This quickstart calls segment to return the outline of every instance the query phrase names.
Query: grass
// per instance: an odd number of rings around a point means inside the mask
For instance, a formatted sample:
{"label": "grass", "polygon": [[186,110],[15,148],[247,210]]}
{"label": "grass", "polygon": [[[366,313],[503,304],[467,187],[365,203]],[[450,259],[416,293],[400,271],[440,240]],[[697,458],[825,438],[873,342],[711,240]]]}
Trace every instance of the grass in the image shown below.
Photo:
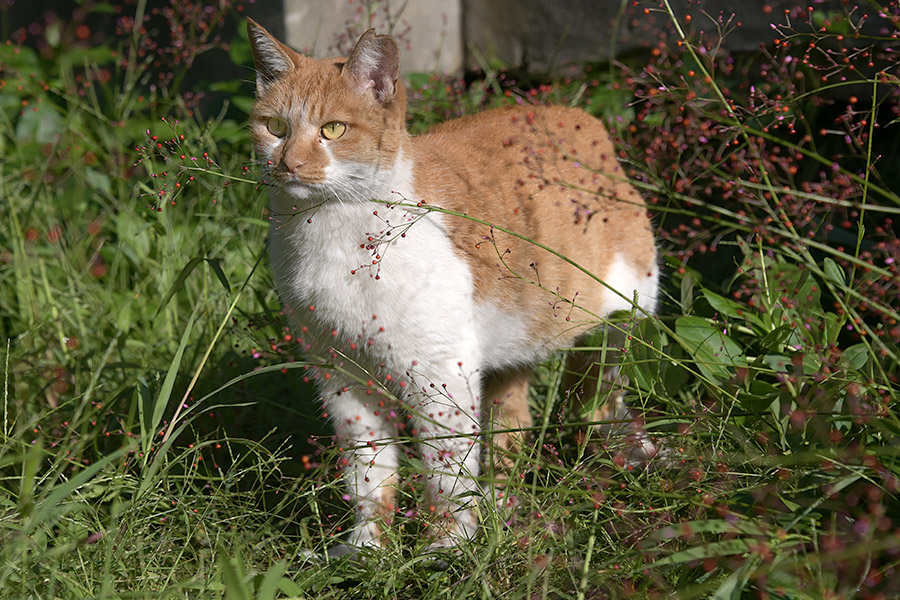
{"label": "grass", "polygon": [[[771,17],[777,26],[767,50],[737,57],[713,50],[735,24],[690,10],[694,25],[657,4],[628,7],[624,18],[640,18],[664,43],[650,60],[576,66],[555,81],[531,81],[491,64],[470,83],[425,75],[411,77],[411,129],[509,101],[585,106],[610,124],[622,161],[650,204],[665,258],[665,300],[658,316],[636,323],[624,349],[629,399],[668,454],[644,467],[623,462],[621,435],[587,440],[566,408],[562,356],[543,364],[534,381],[535,445],[519,454],[508,491],[520,504],[507,514],[482,506],[483,533],[438,569],[421,555],[427,521],[413,454],[406,458],[390,548],[360,561],[325,557],[349,522],[333,443],[288,330],[265,259],[266,197],[256,181],[244,120],[253,88],[239,80],[183,82],[191,63],[216,42],[219,15],[200,11],[168,16],[128,5],[150,36],[122,21],[105,44],[85,44],[78,32],[102,12],[48,24],[0,48],[0,398],[0,588],[8,598],[897,598],[900,522],[897,407],[900,333],[897,236],[900,91],[896,54],[900,7],[886,1],[843,12],[793,10]],[[166,36],[165,18],[193,23],[178,46]],[[228,48],[237,65],[249,65],[246,42],[239,37]],[[240,15],[225,11],[225,27]]]}

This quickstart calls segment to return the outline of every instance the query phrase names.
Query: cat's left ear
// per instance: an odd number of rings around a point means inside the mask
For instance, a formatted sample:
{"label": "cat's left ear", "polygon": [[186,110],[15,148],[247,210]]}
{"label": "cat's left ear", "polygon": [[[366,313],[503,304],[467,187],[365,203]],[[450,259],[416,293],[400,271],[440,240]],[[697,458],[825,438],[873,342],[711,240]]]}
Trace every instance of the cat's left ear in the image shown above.
{"label": "cat's left ear", "polygon": [[373,28],[362,35],[354,48],[343,69],[342,73],[360,93],[366,93],[371,89],[376,100],[385,106],[392,101],[396,92],[399,76],[399,49],[395,40],[390,35],[376,35]]}
{"label": "cat's left ear", "polygon": [[293,51],[273,37],[269,32],[253,20],[248,18],[247,23],[248,35],[256,67],[257,75],[256,81],[257,95],[261,96],[269,85],[290,73],[295,69],[295,62],[292,57]]}

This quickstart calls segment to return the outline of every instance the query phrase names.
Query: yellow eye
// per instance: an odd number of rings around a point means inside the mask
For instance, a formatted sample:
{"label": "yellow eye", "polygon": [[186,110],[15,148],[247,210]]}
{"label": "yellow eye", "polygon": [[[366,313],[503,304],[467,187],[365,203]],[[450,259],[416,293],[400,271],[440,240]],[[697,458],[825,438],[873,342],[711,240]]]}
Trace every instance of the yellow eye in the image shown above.
{"label": "yellow eye", "polygon": [[286,136],[288,129],[288,125],[285,120],[277,117],[270,117],[267,122],[267,130],[273,135],[280,138]]}
{"label": "yellow eye", "polygon": [[329,140],[334,140],[339,138],[346,132],[347,126],[341,122],[334,121],[325,124],[322,128],[321,131],[323,137]]}

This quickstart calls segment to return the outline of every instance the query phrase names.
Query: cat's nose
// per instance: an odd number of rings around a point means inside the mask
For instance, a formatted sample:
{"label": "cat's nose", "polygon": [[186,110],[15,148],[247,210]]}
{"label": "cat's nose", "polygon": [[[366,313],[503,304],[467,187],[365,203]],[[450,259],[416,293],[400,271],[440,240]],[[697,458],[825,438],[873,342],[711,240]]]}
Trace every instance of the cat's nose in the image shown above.
{"label": "cat's nose", "polygon": [[304,162],[301,158],[294,156],[287,156],[283,161],[284,168],[288,171],[293,174],[297,174],[299,170],[304,166]]}
{"label": "cat's nose", "polygon": [[282,162],[284,168],[291,173],[296,175],[299,171],[309,159],[309,152],[296,143],[289,147],[288,148],[283,157]]}

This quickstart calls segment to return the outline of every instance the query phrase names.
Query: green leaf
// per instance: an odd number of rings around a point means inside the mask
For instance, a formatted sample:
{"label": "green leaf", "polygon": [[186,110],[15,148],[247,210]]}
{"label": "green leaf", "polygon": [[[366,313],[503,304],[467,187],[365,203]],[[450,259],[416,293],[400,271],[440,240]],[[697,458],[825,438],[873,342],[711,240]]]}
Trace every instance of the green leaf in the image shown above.
{"label": "green leaf", "polygon": [[163,298],[155,315],[154,314],[154,319],[158,316],[163,309],[175,294],[183,285],[186,279],[196,267],[199,264],[203,261],[203,257],[195,257],[190,260],[181,271]]}
{"label": "green leaf", "polygon": [[623,371],[629,378],[634,385],[643,390],[652,391],[661,379],[660,372],[661,365],[660,352],[666,343],[656,321],[652,319],[641,319],[632,336],[637,340],[632,343],[628,352],[628,360],[624,361],[622,365]]}
{"label": "green leaf", "polygon": [[728,577],[717,589],[711,600],[740,600],[742,591],[746,586],[752,574],[756,569],[761,559],[758,554],[751,557]]}
{"label": "green leaf", "polygon": [[845,275],[842,269],[835,261],[827,257],[824,260],[824,271],[827,278],[831,281],[841,286],[844,286],[846,281]]}
{"label": "green leaf", "polygon": [[254,60],[246,26],[242,25],[237,28],[237,35],[230,40],[228,54],[231,61],[234,65],[241,67],[247,67],[253,64]]}
{"label": "green leaf", "polygon": [[730,367],[739,366],[748,366],[742,347],[736,342],[726,335],[725,330],[714,326],[708,321],[702,318],[693,316],[687,316],[676,319],[676,332],[683,347],[694,359],[704,376],[715,382],[719,380],[730,378],[733,374]]}
{"label": "green leaf", "polygon": [[33,499],[36,477],[44,457],[44,449],[40,443],[36,443],[28,449],[24,456],[18,501],[18,508],[19,512],[23,517],[27,517],[31,515],[34,507],[33,503]]}
{"label": "green leaf", "polygon": [[204,261],[208,263],[227,292],[231,291],[230,285],[221,267],[218,259],[212,259],[200,257],[195,257],[190,260],[181,271],[163,298],[154,316],[154,320],[182,286],[183,287],[186,280],[197,266]]}
{"label": "green leaf", "polygon": [[704,297],[710,305],[712,309],[722,315],[735,319],[741,319],[759,327],[762,327],[762,322],[757,315],[747,308],[739,303],[701,287]]}
{"label": "green leaf", "polygon": [[832,343],[836,343],[842,328],[843,320],[836,314],[832,312],[825,313],[825,345]]}
{"label": "green leaf", "polygon": [[16,125],[16,138],[20,144],[30,142],[36,142],[42,144],[47,144],[53,142],[65,126],[62,118],[49,102],[42,102],[24,110]]}
{"label": "green leaf", "polygon": [[230,102],[237,108],[246,114],[250,114],[255,101],[254,101],[252,97],[241,95],[237,95],[230,98]]}
{"label": "green leaf", "polygon": [[737,554],[743,554],[752,550],[755,544],[753,539],[736,538],[734,539],[716,542],[691,548],[672,554],[652,563],[647,566],[654,567],[679,564],[702,559],[729,556]]}
{"label": "green leaf", "polygon": [[809,354],[804,354],[802,360],[802,370],[805,375],[813,375],[820,372],[822,369],[822,362],[819,357],[811,353]]}
{"label": "green leaf", "polygon": [[85,181],[90,188],[104,192],[107,194],[112,194],[112,186],[109,175],[97,169],[91,169],[89,168],[84,171]]}
{"label": "green leaf", "polygon": [[[13,71],[23,71],[40,73],[40,60],[35,50],[27,46],[23,46],[11,44],[0,44],[0,61],[6,69]],[[9,93],[5,89],[3,93]]]}
{"label": "green leaf", "polygon": [[146,430],[149,424],[148,415],[150,414],[153,401],[152,395],[145,377],[142,375],[138,375],[136,393],[137,397],[138,417],[141,430],[141,440],[148,440],[153,438],[154,432]]}
{"label": "green leaf", "polygon": [[225,92],[232,94],[239,92],[243,88],[243,83],[238,80],[230,80],[226,81],[221,81],[212,83],[208,86],[211,91],[221,92]]}
{"label": "green leaf", "polygon": [[688,532],[692,535],[703,533],[713,533],[717,534],[732,533],[738,533],[750,535],[761,535],[763,532],[758,525],[750,521],[739,519],[733,522],[731,522],[721,519],[713,519],[709,520],[689,521],[678,523],[651,534],[650,539],[668,539],[674,536],[670,532],[669,536],[665,533],[665,529],[678,535]]}
{"label": "green leaf", "polygon": [[53,491],[40,502],[27,525],[22,531],[23,535],[28,535],[48,518],[52,511],[60,511],[62,502],[65,498],[84,485],[100,471],[112,462],[116,461],[122,456],[133,449],[131,443],[126,443],[123,447],[81,471],[76,475],[68,479],[61,485],[53,486]]}
{"label": "green leaf", "polygon": [[779,494],[778,497],[785,505],[791,512],[796,512],[804,507],[799,504],[794,502],[787,498],[783,494]]}
{"label": "green leaf", "polygon": [[779,390],[773,385],[762,380],[754,379],[749,386],[749,392],[742,392],[738,394],[738,402],[746,409],[751,412],[757,413],[761,413],[766,410],[779,395]]}
{"label": "green leaf", "polygon": [[690,314],[693,304],[693,291],[695,282],[693,276],[688,273],[682,277],[680,288],[682,314],[686,315]]}
{"label": "green leaf", "polygon": [[822,31],[826,31],[831,34],[848,35],[852,33],[850,19],[842,18],[842,13],[834,10],[817,10],[811,15],[814,24],[817,29],[821,28]]}
{"label": "green leaf", "polygon": [[121,304],[116,316],[116,326],[119,331],[129,331],[133,324],[132,317],[133,313],[132,308],[133,302],[130,300]]}
{"label": "green leaf", "polygon": [[261,581],[257,590],[257,600],[274,600],[284,574],[287,568],[287,561],[279,561],[263,576]]}
{"label": "green leaf", "polygon": [[855,370],[859,370],[863,368],[868,361],[870,354],[869,348],[863,342],[849,347],[842,352],[840,362],[848,368]]}
{"label": "green leaf", "polygon": [[678,391],[691,380],[691,376],[689,371],[685,369],[682,365],[677,363],[668,362],[664,364],[662,371],[662,381],[667,394],[671,396],[677,395]]}
{"label": "green leaf", "polygon": [[[243,580],[243,575],[240,570],[240,563],[238,562],[237,567],[228,554],[220,543],[217,548],[219,566],[222,572],[225,586],[225,598],[228,600],[251,600],[251,594]],[[240,555],[238,552],[234,559],[240,560]]]}
{"label": "green leaf", "polygon": [[305,597],[303,590],[299,585],[287,578],[283,577],[278,582],[278,589],[285,594],[292,597]]}
{"label": "green leaf", "polygon": [[764,363],[772,370],[778,372],[787,372],[787,366],[790,362],[789,356],[781,355],[765,355],[763,358]]}
{"label": "green leaf", "polygon": [[221,267],[218,259],[208,259],[204,259],[210,266],[217,277],[222,284],[226,292],[230,294],[231,290],[230,286],[226,277]]}
{"label": "green leaf", "polygon": [[99,2],[91,5],[91,12],[97,14],[97,13],[108,14],[115,14],[115,7],[111,3],[105,2]]}
{"label": "green leaf", "polygon": [[51,47],[55,48],[59,45],[61,38],[64,24],[60,19],[49,24],[44,31],[46,43]]}
{"label": "green leaf", "polygon": [[60,55],[59,66],[61,70],[67,70],[82,67],[85,65],[106,65],[115,61],[115,54],[109,46],[101,45],[81,48],[68,48],[65,52]]}
{"label": "green leaf", "polygon": [[677,395],[690,380],[691,376],[690,372],[681,364],[684,357],[684,349],[679,345],[672,344],[667,349],[671,360],[664,361],[661,367],[663,385],[668,395],[673,396]]}
{"label": "green leaf", "polygon": [[765,335],[760,342],[760,343],[764,348],[778,351],[783,350],[782,346],[785,340],[791,335],[793,328],[787,324],[774,329]]}

